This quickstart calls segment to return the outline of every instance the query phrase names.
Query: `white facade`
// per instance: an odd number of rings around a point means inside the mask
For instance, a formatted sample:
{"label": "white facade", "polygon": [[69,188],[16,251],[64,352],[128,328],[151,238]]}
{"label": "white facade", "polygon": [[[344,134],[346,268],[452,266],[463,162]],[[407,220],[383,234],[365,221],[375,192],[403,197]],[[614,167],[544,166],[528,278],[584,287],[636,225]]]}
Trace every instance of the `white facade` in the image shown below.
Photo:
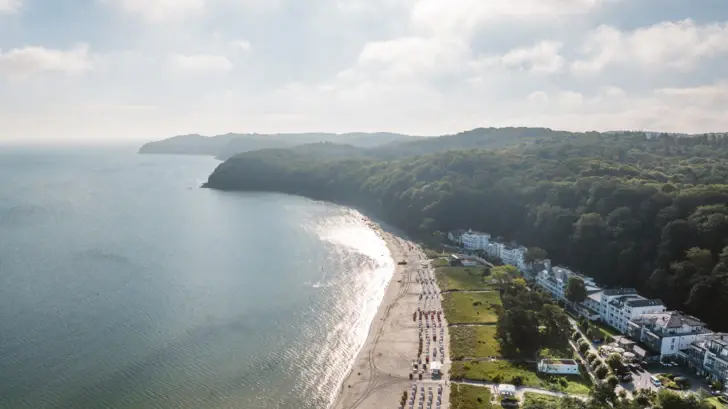
{"label": "white facade", "polygon": [[526,248],[522,246],[504,246],[501,251],[501,255],[500,257],[504,264],[507,264],[515,266],[520,270],[526,270],[525,258]]}
{"label": "white facade", "polygon": [[645,314],[630,321],[628,332],[634,339],[642,342],[662,357],[669,357],[677,355],[680,350],[687,349],[693,343],[706,339],[712,332],[705,328],[705,324],[696,318],[672,311],[654,314]]}
{"label": "white facade", "polygon": [[461,240],[464,248],[468,250],[486,250],[489,244],[491,236],[487,233],[485,233],[469,230],[461,235]]}
{"label": "white facade", "polygon": [[504,247],[504,245],[500,243],[496,242],[491,242],[487,247],[485,250],[489,257],[496,258],[500,259],[502,255],[502,251]]}
{"label": "white facade", "polygon": [[707,375],[712,379],[719,380],[728,385],[728,334],[724,333],[716,333],[706,336],[705,338],[693,343],[686,349],[679,352],[678,357],[693,368],[697,369],[700,376]]}
{"label": "white facade", "polygon": [[599,313],[601,320],[623,333],[627,332],[629,322],[644,314],[654,314],[663,312],[667,309],[660,300],[652,299],[647,299],[638,295],[635,289],[629,288],[615,289],[603,290],[600,301],[600,308]]}
{"label": "white facade", "polygon": [[565,359],[542,359],[538,364],[538,368],[539,372],[551,374],[579,374],[579,369],[578,364],[575,360]]}

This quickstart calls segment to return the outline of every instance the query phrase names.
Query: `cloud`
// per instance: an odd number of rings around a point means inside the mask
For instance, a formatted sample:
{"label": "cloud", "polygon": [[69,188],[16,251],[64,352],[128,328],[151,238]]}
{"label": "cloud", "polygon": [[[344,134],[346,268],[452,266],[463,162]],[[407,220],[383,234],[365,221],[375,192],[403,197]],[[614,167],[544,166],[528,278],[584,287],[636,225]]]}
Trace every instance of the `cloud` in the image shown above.
{"label": "cloud", "polygon": [[679,21],[668,21],[637,29],[630,32],[623,32],[613,27],[604,25],[599,27],[588,36],[581,50],[585,57],[574,62],[571,66],[574,71],[584,73],[592,73],[601,71],[613,65],[637,65],[649,68],[660,68],[667,67],[683,70],[695,67],[697,63],[704,59],[728,52],[728,23],[716,23],[705,25],[698,25],[691,18]]}
{"label": "cloud", "polygon": [[176,54],[170,57],[173,68],[184,72],[195,73],[222,73],[227,72],[233,69],[233,65],[227,57],[221,55],[201,54],[190,55]]}
{"label": "cloud", "polygon": [[0,15],[5,14],[12,14],[18,12],[21,8],[23,4],[23,0],[0,0]]}
{"label": "cloud", "polygon": [[440,33],[455,33],[468,34],[488,23],[501,21],[505,19],[545,20],[561,16],[583,14],[613,0],[464,0],[417,0],[412,10],[412,19],[416,26],[428,30]]}
{"label": "cloud", "polygon": [[534,72],[553,73],[561,70],[564,64],[564,58],[559,54],[562,44],[558,42],[547,41],[543,41],[531,47],[521,48],[512,50],[499,58],[503,65],[509,68]]}
{"label": "cloud", "polygon": [[150,22],[161,22],[179,20],[192,16],[199,15],[205,8],[206,0],[103,0],[128,13],[136,15]]}
{"label": "cloud", "polygon": [[356,66],[339,74],[339,78],[351,80],[362,79],[378,79],[386,81],[420,80],[453,73],[464,68],[462,64],[469,59],[471,51],[467,44],[457,39],[439,38],[404,37],[392,40],[372,42],[365,44],[357,59]]}
{"label": "cloud", "polygon": [[234,40],[229,43],[231,47],[237,50],[244,52],[250,51],[252,48],[252,46],[250,42],[243,40]]}
{"label": "cloud", "polygon": [[47,72],[57,72],[74,75],[83,73],[93,68],[89,58],[88,46],[83,44],[69,50],[48,49],[40,46],[32,46],[12,49],[6,52],[0,51],[0,73],[4,74],[12,78],[24,78]]}

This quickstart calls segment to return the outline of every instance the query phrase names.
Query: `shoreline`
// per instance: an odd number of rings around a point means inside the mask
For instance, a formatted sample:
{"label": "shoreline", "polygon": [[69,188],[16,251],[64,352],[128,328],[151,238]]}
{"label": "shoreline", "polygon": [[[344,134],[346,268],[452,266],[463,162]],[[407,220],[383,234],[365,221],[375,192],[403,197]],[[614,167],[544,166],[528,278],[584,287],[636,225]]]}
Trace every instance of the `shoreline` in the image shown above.
{"label": "shoreline", "polygon": [[[365,223],[375,231],[386,244],[394,263],[394,271],[385,291],[384,295],[370,326],[366,339],[354,358],[351,368],[345,377],[333,402],[329,405],[329,409],[378,409],[386,407],[398,408],[402,393],[410,388],[413,383],[430,382],[429,378],[422,381],[410,380],[409,375],[412,371],[412,361],[416,356],[418,345],[418,329],[412,318],[417,309],[422,288],[415,280],[418,270],[430,265],[429,260],[425,258],[419,247],[410,241],[385,230],[370,218],[362,215]],[[407,265],[398,265],[401,260],[407,261]]]}

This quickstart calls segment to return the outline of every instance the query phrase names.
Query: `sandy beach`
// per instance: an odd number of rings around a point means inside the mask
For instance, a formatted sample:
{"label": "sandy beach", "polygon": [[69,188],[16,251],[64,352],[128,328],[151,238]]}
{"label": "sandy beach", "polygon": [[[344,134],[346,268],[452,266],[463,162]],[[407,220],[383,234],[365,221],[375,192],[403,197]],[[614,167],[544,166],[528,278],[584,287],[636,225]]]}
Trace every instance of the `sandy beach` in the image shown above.
{"label": "sandy beach", "polygon": [[[383,230],[376,228],[387,244],[395,263],[405,259],[407,265],[397,265],[382,302],[373,321],[366,341],[355,360],[351,371],[342,384],[339,395],[332,408],[337,409],[366,409],[399,408],[402,395],[406,390],[411,397],[413,384],[417,384],[418,394],[421,387],[434,387],[436,400],[438,385],[442,386],[442,402],[440,409],[448,408],[449,389],[445,384],[447,376],[443,376],[441,380],[431,380],[428,371],[422,381],[417,381],[417,374],[412,381],[408,377],[413,371],[413,360],[417,358],[419,338],[418,324],[412,317],[423,303],[421,295],[426,288],[433,292],[434,283],[421,284],[418,279],[426,274],[434,276],[430,263],[416,245]],[[445,353],[437,356],[439,362],[444,357],[443,371],[446,375],[449,368],[449,337],[443,315],[442,327],[445,335],[438,338],[443,340]],[[439,289],[436,295],[430,295],[430,305],[436,301],[439,307]],[[427,328],[433,334],[441,329]],[[410,407],[408,402],[404,408]],[[431,407],[437,407],[434,402]]]}

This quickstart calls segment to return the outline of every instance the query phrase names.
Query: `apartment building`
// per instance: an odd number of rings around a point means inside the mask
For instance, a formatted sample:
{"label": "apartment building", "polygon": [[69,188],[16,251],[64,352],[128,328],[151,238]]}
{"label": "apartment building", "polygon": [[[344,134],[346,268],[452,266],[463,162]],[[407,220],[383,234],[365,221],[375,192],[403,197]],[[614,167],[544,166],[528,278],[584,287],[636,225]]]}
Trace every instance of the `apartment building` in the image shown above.
{"label": "apartment building", "polygon": [[709,377],[712,379],[721,381],[728,386],[728,334],[724,333],[715,333],[706,336],[690,345],[685,349],[679,352],[677,356],[679,360],[696,370],[699,375]]}
{"label": "apartment building", "polygon": [[527,249],[523,246],[506,245],[502,248],[500,257],[504,264],[507,264],[515,266],[520,270],[526,270],[525,256]]}
{"label": "apartment building", "polygon": [[602,291],[594,282],[592,278],[584,276],[562,267],[554,267],[550,270],[543,270],[536,275],[536,284],[544,289],[554,298],[562,301],[566,301],[566,290],[569,278],[573,276],[578,276],[584,281],[588,296],[587,299],[575,307],[579,313],[590,319],[594,320],[599,318],[599,306],[598,301],[594,301],[594,295],[600,295]]}
{"label": "apartment building", "polygon": [[660,299],[648,299],[637,294],[636,290],[632,288],[620,288],[618,289],[606,289],[602,291],[600,302],[600,307],[599,314],[602,321],[617,329],[622,333],[626,333],[628,326],[628,322],[644,314],[654,314],[664,312],[666,308]]}
{"label": "apartment building", "polygon": [[676,357],[680,350],[688,349],[691,344],[702,340],[713,333],[706,328],[706,324],[694,317],[675,311],[667,311],[662,313],[644,314],[628,321],[626,335],[636,341],[640,341],[652,351],[660,355],[661,359],[668,357]]}
{"label": "apartment building", "polygon": [[476,231],[471,229],[466,232],[462,233],[460,237],[463,247],[467,250],[486,250],[490,242],[491,237],[490,234]]}
{"label": "apartment building", "polygon": [[457,229],[452,231],[448,232],[447,236],[450,241],[456,244],[462,245],[462,235],[467,231],[463,229]]}
{"label": "apartment building", "polygon": [[486,248],[485,250],[489,257],[496,258],[500,259],[502,257],[502,253],[505,246],[501,243],[495,242],[491,242]]}

